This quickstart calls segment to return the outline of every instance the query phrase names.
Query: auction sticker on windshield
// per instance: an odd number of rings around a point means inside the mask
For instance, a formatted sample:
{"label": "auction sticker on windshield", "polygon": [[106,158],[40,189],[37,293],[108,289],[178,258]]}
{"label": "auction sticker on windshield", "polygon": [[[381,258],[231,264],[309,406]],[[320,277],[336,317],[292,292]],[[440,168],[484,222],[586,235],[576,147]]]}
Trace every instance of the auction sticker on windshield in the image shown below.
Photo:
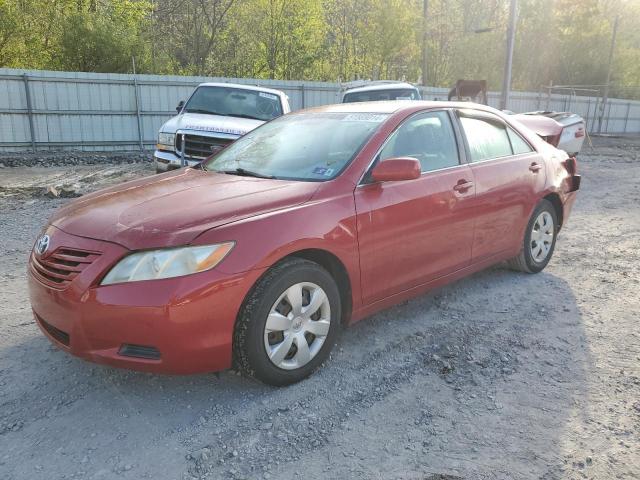
{"label": "auction sticker on windshield", "polygon": [[277,95],[272,94],[263,92],[259,92],[259,96],[273,100],[277,100],[278,99]]}
{"label": "auction sticker on windshield", "polygon": [[345,121],[355,121],[376,122],[382,122],[388,116],[383,114],[367,113],[352,113],[345,116],[342,120]]}

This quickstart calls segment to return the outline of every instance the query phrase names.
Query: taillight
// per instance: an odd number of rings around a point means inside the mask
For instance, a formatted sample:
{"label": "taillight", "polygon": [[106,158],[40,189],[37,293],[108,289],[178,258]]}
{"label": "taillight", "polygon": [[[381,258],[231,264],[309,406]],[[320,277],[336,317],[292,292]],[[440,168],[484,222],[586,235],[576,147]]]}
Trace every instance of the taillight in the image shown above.
{"label": "taillight", "polygon": [[579,128],[575,133],[575,138],[580,138],[585,136],[585,132],[583,128]]}
{"label": "taillight", "polygon": [[574,157],[568,157],[564,162],[565,169],[567,170],[569,174],[574,175],[577,173],[577,159]]}

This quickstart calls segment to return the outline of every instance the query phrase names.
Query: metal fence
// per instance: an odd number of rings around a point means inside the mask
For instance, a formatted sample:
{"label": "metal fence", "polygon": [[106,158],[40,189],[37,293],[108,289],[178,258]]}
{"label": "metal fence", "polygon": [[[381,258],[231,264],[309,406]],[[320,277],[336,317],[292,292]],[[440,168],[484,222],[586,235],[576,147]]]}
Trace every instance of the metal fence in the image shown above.
{"label": "metal fence", "polygon": [[[127,150],[148,148],[155,144],[158,128],[175,113],[176,104],[187,97],[200,82],[214,81],[261,85],[282,90],[289,96],[292,110],[339,102],[341,95],[341,84],[321,82],[145,75],[81,73],[0,69],[0,151],[28,151],[69,149],[92,150]],[[598,126],[597,118],[601,100],[597,97],[523,92],[512,92],[509,108],[517,112],[546,109],[576,112],[585,118],[590,132],[596,131]],[[602,133],[640,133],[640,102],[615,99],[610,99],[606,106]],[[448,89],[427,87],[422,89],[424,99],[446,100]],[[489,93],[489,105],[498,106],[499,93]]]}

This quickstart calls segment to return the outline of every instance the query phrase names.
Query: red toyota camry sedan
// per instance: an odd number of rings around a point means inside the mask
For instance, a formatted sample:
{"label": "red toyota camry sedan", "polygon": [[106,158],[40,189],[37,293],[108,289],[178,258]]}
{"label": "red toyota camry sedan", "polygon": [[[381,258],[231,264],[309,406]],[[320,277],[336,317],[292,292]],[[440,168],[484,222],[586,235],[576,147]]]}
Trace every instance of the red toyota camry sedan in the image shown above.
{"label": "red toyota camry sedan", "polygon": [[332,105],[287,115],[255,129],[199,166],[126,183],[85,196],[60,208],[35,243],[29,266],[30,299],[37,323],[50,340],[65,351],[94,362],[144,371],[180,374],[221,370],[236,365],[247,374],[272,385],[285,385],[305,378],[326,359],[342,327],[374,312],[502,261],[530,274],[541,271],[551,259],[558,232],[567,221],[580,181],[575,161],[505,115],[488,107],[475,104],[413,101]]}

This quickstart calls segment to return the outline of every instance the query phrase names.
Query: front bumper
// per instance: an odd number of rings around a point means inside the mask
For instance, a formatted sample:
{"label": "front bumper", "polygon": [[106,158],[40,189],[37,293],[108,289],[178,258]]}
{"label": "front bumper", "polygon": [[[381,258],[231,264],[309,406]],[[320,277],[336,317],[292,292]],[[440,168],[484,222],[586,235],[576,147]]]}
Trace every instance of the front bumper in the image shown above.
{"label": "front bumper", "polygon": [[[46,284],[33,266],[33,253],[30,262],[28,283],[31,303],[37,323],[43,332],[54,344],[67,352],[92,362],[130,369],[157,373],[182,374],[223,370],[231,366],[233,329],[239,308],[248,291],[263,271],[257,270],[235,275],[224,274],[215,270],[177,278],[99,286],[97,280],[128,251],[119,245],[69,235],[51,226],[48,232],[54,244],[52,254],[60,247],[90,250],[102,253],[98,258],[61,289]],[[147,355],[150,351],[158,354]]]}
{"label": "front bumper", "polygon": [[[170,152],[162,150],[155,150],[154,155],[154,160],[156,171],[161,172],[182,168],[182,159],[173,152]],[[192,167],[199,164],[201,160],[195,160],[187,158],[185,159],[188,166]]]}

